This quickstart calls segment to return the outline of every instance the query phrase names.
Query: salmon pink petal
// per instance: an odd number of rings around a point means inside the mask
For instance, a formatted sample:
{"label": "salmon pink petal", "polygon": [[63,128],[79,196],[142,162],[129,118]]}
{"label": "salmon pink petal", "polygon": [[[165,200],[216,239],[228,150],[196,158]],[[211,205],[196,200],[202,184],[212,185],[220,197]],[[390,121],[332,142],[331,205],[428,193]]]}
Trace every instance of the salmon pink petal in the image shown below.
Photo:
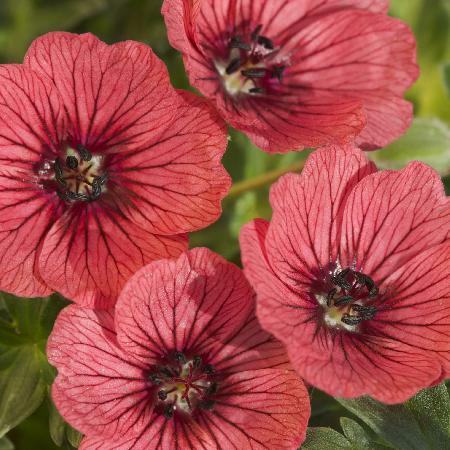
{"label": "salmon pink petal", "polygon": [[373,325],[374,334],[394,339],[415,348],[437,353],[443,360],[445,372],[450,373],[450,256],[450,241],[443,244],[435,246],[420,253],[387,278],[383,287],[385,294]]}
{"label": "salmon pink petal", "polygon": [[286,371],[271,369],[250,371],[231,375],[224,380],[224,388],[217,397],[214,413],[204,417],[205,424],[218,442],[225,448],[236,448],[251,449],[255,448],[288,449],[296,448],[303,442],[310,413],[309,398],[304,385],[298,377],[291,371]]}
{"label": "salmon pink petal", "polygon": [[229,190],[231,180],[220,162],[227,145],[227,131],[224,123],[206,101],[190,93],[180,91],[180,105],[175,123],[163,133],[157,142],[124,152],[114,160],[109,171],[110,176],[119,184],[120,188],[131,194],[122,207],[123,213],[148,230],[160,234],[171,234],[192,231],[204,227],[217,219],[221,212],[220,202]]}
{"label": "salmon pink petal", "polygon": [[5,167],[10,171],[16,168],[32,172],[33,166],[42,164],[44,159],[52,156],[65,133],[65,117],[60,96],[50,81],[20,65],[0,65],[0,167]]}
{"label": "salmon pink petal", "polygon": [[244,323],[253,307],[251,288],[240,270],[219,256],[204,248],[199,248],[182,255],[177,261],[157,261],[140,270],[127,284],[122,292],[116,307],[116,323],[118,339],[123,348],[146,361],[169,352],[176,350],[194,354],[216,340],[221,341],[234,334]]}
{"label": "salmon pink petal", "polygon": [[157,58],[149,47],[133,41],[127,41],[108,46],[91,34],[79,35],[61,32],[53,32],[40,37],[33,42],[26,55],[24,64],[38,73],[46,75],[53,81],[63,100],[68,116],[74,119],[70,130],[73,140],[80,142],[94,152],[101,149],[102,152],[119,152],[130,146],[136,146],[155,141],[171,123],[175,116],[177,105],[177,95],[171,86],[167,71],[163,63]]}
{"label": "salmon pink petal", "polygon": [[351,7],[371,11],[377,13],[387,13],[389,6],[389,0],[325,0],[327,1],[319,0],[311,0],[304,2],[309,4],[309,8],[308,15],[323,13]]}
{"label": "salmon pink petal", "polygon": [[380,282],[395,270],[420,252],[433,245],[443,242],[447,238],[450,215],[450,205],[446,200],[442,183],[437,173],[423,163],[411,163],[405,169],[398,171],[384,171],[370,176],[361,181],[348,198],[343,219],[343,235],[340,252],[341,261],[343,266],[355,263],[357,268],[361,268],[375,279]]}
{"label": "salmon pink petal", "polygon": [[185,235],[171,236],[162,236],[154,235],[128,221],[124,223],[123,217],[117,209],[93,202],[86,205],[76,205],[66,212],[53,224],[43,244],[39,259],[39,270],[48,285],[65,296],[86,307],[101,309],[112,307],[125,283],[136,271],[151,261],[162,258],[178,256],[181,252],[187,249],[187,239]]}
{"label": "salmon pink petal", "polygon": [[66,420],[83,433],[100,435],[106,437],[110,436],[137,435],[148,426],[154,405],[148,393],[149,386],[144,377],[144,369],[139,362],[121,350],[116,341],[112,311],[92,311],[69,305],[58,317],[48,343],[47,354],[50,362],[58,368],[58,375],[52,388],[52,396],[58,409]]}
{"label": "salmon pink petal", "polygon": [[[245,370],[250,370],[276,368],[279,369],[286,368],[290,369],[286,352],[283,345],[271,335],[262,330],[253,310],[245,323],[236,333],[225,341],[218,341],[209,346],[209,354],[211,363],[219,372],[230,374],[235,373],[239,373]],[[242,349],[236,353],[236,348]]]}
{"label": "salmon pink petal", "polygon": [[266,249],[270,265],[280,278],[295,289],[310,281],[315,268],[327,270],[331,262],[335,260],[338,250],[337,242],[340,235],[343,206],[355,185],[365,177],[376,170],[374,164],[368,161],[364,154],[354,147],[349,146],[344,148],[331,147],[318,150],[310,156],[301,175],[289,174],[282,177],[271,189],[270,199],[273,210],[273,217],[266,240]]}
{"label": "salmon pink petal", "polygon": [[13,169],[11,173],[3,172],[0,177],[0,289],[21,296],[30,297],[47,296],[53,291],[42,278],[37,269],[37,256],[49,230],[57,216],[59,207],[56,197],[50,198],[42,192],[28,173],[23,173]]}
{"label": "salmon pink petal", "polygon": [[368,395],[384,403],[392,404],[404,402],[419,390],[428,387],[431,380],[437,380],[442,372],[440,364],[422,350],[416,349],[390,339],[347,333],[333,333],[323,328],[311,342],[295,342],[291,340],[287,345],[288,352],[293,366],[305,381],[334,396],[347,398],[351,398]]}

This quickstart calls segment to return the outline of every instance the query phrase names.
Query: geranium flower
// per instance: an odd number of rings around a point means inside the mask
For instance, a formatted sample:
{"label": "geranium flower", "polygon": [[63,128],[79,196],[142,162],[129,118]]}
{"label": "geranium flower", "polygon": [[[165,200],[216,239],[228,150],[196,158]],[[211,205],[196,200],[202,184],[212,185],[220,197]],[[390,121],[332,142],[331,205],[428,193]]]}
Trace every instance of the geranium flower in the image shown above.
{"label": "geranium flower", "polygon": [[268,0],[165,0],[162,11],[165,17],[171,44],[182,53],[191,84],[214,102],[221,115],[234,127],[244,132],[262,149],[269,152],[284,152],[323,145],[349,142],[358,134],[357,142],[367,150],[382,147],[405,132],[412,119],[412,105],[403,100],[403,94],[418,76],[415,53],[415,40],[409,28],[399,21],[387,16],[388,0],[285,0],[276,2]]}
{"label": "geranium flower", "polygon": [[273,212],[272,221],[256,220],[245,226],[241,234],[241,246],[245,271],[257,293],[257,314],[262,326],[285,344],[293,366],[306,381],[334,396],[355,397],[367,394],[385,403],[395,403],[404,401],[422,388],[435,384],[450,374],[450,206],[438,174],[426,165],[415,161],[400,171],[378,171],[358,148],[330,148],[320,149],[310,157],[301,175],[289,174],[281,178],[272,188],[270,196]]}
{"label": "geranium flower", "polygon": [[220,201],[229,189],[230,181],[220,162],[227,143],[225,126],[215,113],[199,98],[173,89],[164,65],[146,45],[130,41],[108,46],[90,34],[78,35],[57,32],[48,34],[34,41],[22,65],[1,65],[0,73],[0,289],[22,296],[44,296],[55,290],[83,305],[100,308],[111,306],[127,279],[141,267],[153,260],[178,255],[188,247],[185,233],[206,226],[220,216]]}
{"label": "geranium flower", "polygon": [[139,270],[126,285],[118,300],[114,319],[112,311],[90,311],[74,305],[67,308],[59,315],[49,341],[47,351],[50,362],[58,368],[58,374],[52,389],[53,399],[64,418],[87,436],[79,448],[108,450],[199,449],[239,448],[244,450],[257,448],[296,449],[304,439],[310,409],[308,396],[304,385],[287,363],[287,357],[281,344],[260,328],[254,314],[253,293],[243,274],[238,268],[206,249],[195,249],[180,256],[177,261],[160,260]]}

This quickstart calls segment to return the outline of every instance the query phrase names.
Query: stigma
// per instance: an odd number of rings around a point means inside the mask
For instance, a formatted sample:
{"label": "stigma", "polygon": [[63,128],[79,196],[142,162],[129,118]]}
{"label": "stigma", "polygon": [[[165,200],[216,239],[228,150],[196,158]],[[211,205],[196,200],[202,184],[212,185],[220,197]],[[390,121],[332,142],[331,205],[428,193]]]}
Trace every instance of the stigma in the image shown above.
{"label": "stigma", "polygon": [[64,155],[55,159],[53,163],[54,177],[57,186],[56,191],[59,197],[67,203],[71,203],[79,201],[90,202],[98,199],[102,192],[106,190],[107,174],[102,168],[103,165],[102,156],[94,155],[85,147],[80,144],[74,149],[68,146]]}

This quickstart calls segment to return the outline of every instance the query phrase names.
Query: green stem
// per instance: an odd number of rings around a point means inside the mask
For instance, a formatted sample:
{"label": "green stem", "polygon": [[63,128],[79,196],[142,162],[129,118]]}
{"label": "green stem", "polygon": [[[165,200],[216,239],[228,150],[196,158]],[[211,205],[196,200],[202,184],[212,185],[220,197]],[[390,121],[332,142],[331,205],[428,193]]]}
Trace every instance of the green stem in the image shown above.
{"label": "green stem", "polygon": [[250,191],[254,190],[272,183],[278,179],[281,176],[289,172],[293,172],[298,171],[302,169],[306,161],[298,161],[284,168],[274,170],[253,178],[239,182],[235,183],[232,187],[226,199],[234,199],[244,193]]}

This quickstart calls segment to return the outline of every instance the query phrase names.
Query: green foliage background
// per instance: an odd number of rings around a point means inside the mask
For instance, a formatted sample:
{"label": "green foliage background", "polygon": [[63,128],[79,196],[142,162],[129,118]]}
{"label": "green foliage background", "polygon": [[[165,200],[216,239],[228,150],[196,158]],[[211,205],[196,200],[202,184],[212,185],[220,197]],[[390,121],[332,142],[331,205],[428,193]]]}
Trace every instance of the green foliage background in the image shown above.
{"label": "green foliage background", "polygon": [[[20,63],[27,48],[34,38],[48,31],[92,32],[108,43],[129,39],[137,40],[149,44],[168,66],[174,86],[189,89],[180,56],[169,47],[160,11],[162,0],[0,0],[0,63]],[[414,158],[424,160],[440,171],[450,192],[450,50],[450,0],[392,0],[391,13],[410,24],[417,38],[421,77],[407,95],[414,102],[417,119],[409,133],[388,148],[373,155],[378,164],[388,167],[401,167]],[[332,427],[336,430],[313,428],[309,433],[305,449],[387,449],[448,449],[449,401],[447,389],[442,385],[397,408],[381,408],[368,402],[339,402],[317,391],[312,390],[313,413],[310,425],[314,427]],[[63,423],[49,401],[47,386],[53,375],[51,368],[46,365],[44,351],[46,338],[57,310],[66,304],[61,298],[52,298],[52,308],[48,311],[46,302],[33,301],[25,304],[5,296],[0,301],[0,404],[6,399],[8,383],[16,383],[18,375],[39,387],[34,394],[33,403],[27,405],[31,412],[41,403],[35,412],[0,440],[0,450],[12,450],[11,441],[17,450],[50,450],[58,448],[53,441],[67,449],[76,447],[79,436]],[[243,135],[231,131],[230,145],[225,158],[225,164],[235,183],[231,194],[224,202],[224,212],[220,220],[205,230],[194,234],[191,240],[191,246],[206,245],[234,262],[239,262],[238,232],[242,224],[255,217],[271,217],[267,198],[269,185],[285,170],[299,170],[308,152],[270,156],[254,148]],[[403,422],[408,424],[406,434],[398,434]],[[8,413],[0,409],[0,423],[3,415]],[[12,370],[9,365],[13,359],[16,365]],[[51,424],[52,441],[49,432],[49,419]]]}

